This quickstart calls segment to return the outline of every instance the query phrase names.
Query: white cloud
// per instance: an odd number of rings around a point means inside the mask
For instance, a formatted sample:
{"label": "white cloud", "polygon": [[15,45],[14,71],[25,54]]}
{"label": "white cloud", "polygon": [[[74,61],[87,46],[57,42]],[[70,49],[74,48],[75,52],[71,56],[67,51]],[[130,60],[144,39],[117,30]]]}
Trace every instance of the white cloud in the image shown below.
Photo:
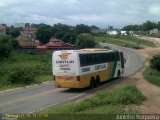
{"label": "white cloud", "polygon": [[90,25],[93,24],[99,26],[107,26],[108,24],[113,25],[118,27],[122,27],[124,25],[131,24],[129,23],[138,24],[144,22],[148,20],[160,21],[159,10],[160,12],[160,0],[105,0],[52,0],[35,0],[37,1],[29,0],[0,0],[0,23],[14,24],[16,22],[23,22],[40,23],[42,22],[53,25],[55,23],[59,23],[59,22],[67,24],[79,24],[81,23]]}
{"label": "white cloud", "polygon": [[32,14],[34,15],[31,15],[27,17],[26,18],[26,22],[29,21],[31,23],[33,23],[33,21],[37,23],[46,23],[52,25],[56,23],[57,23],[61,22],[59,23],[64,22],[64,20],[59,18],[45,16],[37,15]]}
{"label": "white cloud", "polygon": [[71,5],[75,4],[79,4],[81,2],[78,0],[64,0],[64,2],[63,0],[64,4]]}
{"label": "white cloud", "polygon": [[160,5],[154,5],[150,7],[149,12],[150,13],[154,15],[156,15],[160,16]]}

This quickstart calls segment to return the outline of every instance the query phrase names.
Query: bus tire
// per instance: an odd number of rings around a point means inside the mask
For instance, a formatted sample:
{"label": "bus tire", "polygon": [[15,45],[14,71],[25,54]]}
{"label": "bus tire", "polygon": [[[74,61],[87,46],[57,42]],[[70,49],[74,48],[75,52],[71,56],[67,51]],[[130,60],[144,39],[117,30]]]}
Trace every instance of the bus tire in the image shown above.
{"label": "bus tire", "polygon": [[96,78],[95,85],[97,88],[100,84],[100,77],[98,76]]}
{"label": "bus tire", "polygon": [[92,77],[90,81],[90,87],[92,90],[95,86],[95,81],[93,77]]}
{"label": "bus tire", "polygon": [[121,76],[120,69],[119,71],[118,69],[117,78],[120,78]]}

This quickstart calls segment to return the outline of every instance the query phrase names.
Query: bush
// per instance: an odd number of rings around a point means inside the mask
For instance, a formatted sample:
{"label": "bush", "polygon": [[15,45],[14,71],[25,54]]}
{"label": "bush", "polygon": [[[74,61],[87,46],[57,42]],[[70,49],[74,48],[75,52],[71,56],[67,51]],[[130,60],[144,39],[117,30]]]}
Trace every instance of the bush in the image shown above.
{"label": "bush", "polygon": [[13,35],[11,36],[15,38],[18,37],[20,34],[20,28],[13,28],[11,29],[10,30],[10,35]]}
{"label": "bush", "polygon": [[12,73],[9,75],[9,79],[8,79],[11,83],[15,83],[16,85],[16,83],[23,84],[29,84],[33,82],[35,82],[35,77],[34,73],[33,73],[31,68],[23,67],[19,67],[15,69],[14,69]]}
{"label": "bush", "polygon": [[116,103],[128,105],[126,104],[138,104],[142,102],[145,98],[142,94],[137,88],[137,87],[133,85],[130,85],[126,86],[121,88],[120,87],[118,91],[114,91],[117,92],[117,96],[115,100],[116,100]]}
{"label": "bush", "polygon": [[78,48],[94,48],[96,45],[96,41],[95,43],[94,38],[91,34],[87,33],[81,33],[83,34],[79,34],[76,40],[76,44]]}
{"label": "bush", "polygon": [[156,69],[156,70],[160,71],[160,55],[157,55],[153,56],[153,57],[150,61],[150,65],[152,69]]}
{"label": "bush", "polygon": [[146,68],[143,74],[144,74],[144,78],[151,83],[160,87],[160,76],[159,78],[160,74],[160,71],[155,70],[157,69],[153,69],[149,67],[147,68]]}

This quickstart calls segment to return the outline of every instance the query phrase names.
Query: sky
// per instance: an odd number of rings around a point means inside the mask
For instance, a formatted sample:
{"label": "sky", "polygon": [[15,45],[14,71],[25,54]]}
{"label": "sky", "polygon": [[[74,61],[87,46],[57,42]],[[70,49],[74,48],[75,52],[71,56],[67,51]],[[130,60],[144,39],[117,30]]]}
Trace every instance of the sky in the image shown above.
{"label": "sky", "polygon": [[108,26],[112,26],[115,28],[121,28],[126,25],[133,24],[142,24],[142,23],[147,21],[148,20],[153,21],[155,22],[160,21],[160,0],[0,0],[0,24],[4,23],[8,25],[13,25],[16,23],[43,23],[51,25],[58,23],[61,23],[71,25],[82,24],[91,25],[95,25],[101,28],[107,28]]}

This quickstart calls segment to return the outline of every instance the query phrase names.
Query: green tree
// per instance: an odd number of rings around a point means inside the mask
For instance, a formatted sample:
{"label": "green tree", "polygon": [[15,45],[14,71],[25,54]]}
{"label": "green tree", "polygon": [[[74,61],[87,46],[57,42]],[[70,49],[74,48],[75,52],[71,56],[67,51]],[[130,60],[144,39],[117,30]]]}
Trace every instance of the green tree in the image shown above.
{"label": "green tree", "polygon": [[76,35],[73,27],[71,26],[59,23],[57,25],[56,23],[53,27],[52,31],[53,37],[63,40],[64,42],[75,43],[76,37]]}
{"label": "green tree", "polygon": [[3,58],[7,58],[10,57],[12,45],[10,40],[9,37],[4,36],[0,36],[0,60],[3,60]]}
{"label": "green tree", "polygon": [[20,34],[20,28],[10,28],[10,32],[9,30],[10,35],[14,37],[15,38],[19,36]]}
{"label": "green tree", "polygon": [[157,27],[157,24],[153,22],[149,21],[148,21],[144,23],[143,24],[143,29],[144,31],[148,31]]}
{"label": "green tree", "polygon": [[30,27],[30,23],[25,23],[25,27]]}
{"label": "green tree", "polygon": [[75,30],[76,34],[85,33],[90,33],[91,32],[91,28],[89,26],[82,24],[78,25],[76,25]]}
{"label": "green tree", "polygon": [[40,24],[42,25],[38,26],[38,29],[36,33],[36,38],[43,44],[44,44],[48,43],[50,39],[52,36],[52,27],[48,25],[44,24]]}
{"label": "green tree", "polygon": [[81,49],[82,48],[94,48],[96,45],[96,43],[93,36],[91,34],[87,33],[82,33],[78,35],[76,41],[76,43],[77,47]]}
{"label": "green tree", "polygon": [[100,28],[94,25],[93,25],[89,28],[92,30],[99,30]]}

